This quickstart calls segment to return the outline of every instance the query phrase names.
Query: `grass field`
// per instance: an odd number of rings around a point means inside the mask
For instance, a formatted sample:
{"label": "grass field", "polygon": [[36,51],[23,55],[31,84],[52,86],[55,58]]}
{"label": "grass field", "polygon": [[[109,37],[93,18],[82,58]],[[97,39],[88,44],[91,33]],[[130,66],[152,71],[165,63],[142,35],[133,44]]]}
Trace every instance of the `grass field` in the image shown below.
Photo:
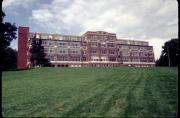
{"label": "grass field", "polygon": [[145,117],[176,117],[178,110],[178,68],[133,68],[124,67],[120,68],[52,68],[46,68],[34,69],[19,71],[8,71],[2,73],[2,115],[8,117],[18,116],[29,117],[36,117],[40,116],[45,117],[66,117],[75,116],[79,117],[83,116],[94,117],[138,117],[136,118]]}

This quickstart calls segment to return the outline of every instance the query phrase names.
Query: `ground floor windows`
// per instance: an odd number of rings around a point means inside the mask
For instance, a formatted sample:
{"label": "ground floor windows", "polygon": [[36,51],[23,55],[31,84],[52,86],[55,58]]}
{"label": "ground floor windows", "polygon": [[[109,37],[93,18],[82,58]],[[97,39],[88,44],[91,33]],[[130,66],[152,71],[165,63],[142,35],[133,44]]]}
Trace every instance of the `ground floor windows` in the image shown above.
{"label": "ground floor windows", "polygon": [[69,65],[65,65],[61,64],[62,65],[58,65],[55,67],[69,67]]}
{"label": "ground floor windows", "polygon": [[109,61],[116,61],[116,57],[109,57]]}
{"label": "ground floor windows", "polygon": [[88,58],[84,57],[83,56],[82,61],[87,61],[87,59]]}

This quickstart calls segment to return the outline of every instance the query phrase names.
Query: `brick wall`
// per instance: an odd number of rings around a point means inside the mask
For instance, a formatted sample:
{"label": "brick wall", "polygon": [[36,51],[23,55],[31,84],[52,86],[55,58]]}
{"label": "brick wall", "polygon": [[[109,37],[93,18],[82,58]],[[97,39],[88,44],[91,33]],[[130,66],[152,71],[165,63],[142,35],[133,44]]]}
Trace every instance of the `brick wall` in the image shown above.
{"label": "brick wall", "polygon": [[18,30],[18,60],[17,67],[20,68],[27,68],[28,66],[28,53],[29,49],[28,46],[29,48],[28,44],[28,40],[29,28],[27,27],[19,27]]}

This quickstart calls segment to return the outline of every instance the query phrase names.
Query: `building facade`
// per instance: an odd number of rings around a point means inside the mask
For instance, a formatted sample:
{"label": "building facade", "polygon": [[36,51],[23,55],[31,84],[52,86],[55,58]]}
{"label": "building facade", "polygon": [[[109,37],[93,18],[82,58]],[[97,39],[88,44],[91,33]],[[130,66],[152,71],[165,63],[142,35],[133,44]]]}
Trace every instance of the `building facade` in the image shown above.
{"label": "building facade", "polygon": [[46,54],[46,58],[51,62],[54,67],[114,67],[125,66],[146,67],[155,67],[153,47],[149,46],[148,42],[131,40],[118,39],[115,33],[110,33],[102,31],[88,31],[81,36],[65,35],[54,34],[40,33],[35,33],[29,32],[29,27],[19,27],[18,30],[18,68],[26,68],[31,66],[30,59],[30,54],[31,42],[33,38],[42,40],[42,45],[44,46],[44,50]]}

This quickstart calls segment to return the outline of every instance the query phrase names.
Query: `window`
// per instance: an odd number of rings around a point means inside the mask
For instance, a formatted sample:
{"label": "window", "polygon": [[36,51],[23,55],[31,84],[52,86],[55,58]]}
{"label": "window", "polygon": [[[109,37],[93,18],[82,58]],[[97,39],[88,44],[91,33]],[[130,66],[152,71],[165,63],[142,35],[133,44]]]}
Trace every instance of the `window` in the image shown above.
{"label": "window", "polygon": [[150,57],[149,62],[153,62],[153,60],[155,59],[151,58]]}
{"label": "window", "polygon": [[97,50],[96,49],[92,49],[91,52],[92,54],[96,54],[97,52]]}
{"label": "window", "polygon": [[111,36],[108,37],[109,40],[113,40],[113,37]]}
{"label": "window", "polygon": [[116,51],[114,50],[109,50],[109,54],[110,54],[114,55]]}
{"label": "window", "polygon": [[131,49],[136,50],[140,49],[139,48],[138,46],[131,46]]}
{"label": "window", "polygon": [[109,57],[109,61],[116,61],[116,57]]}
{"label": "window", "polygon": [[137,58],[133,58],[132,61],[133,62],[140,62],[140,59],[136,57]]}
{"label": "window", "polygon": [[139,45],[139,42],[138,41],[134,41],[135,46],[136,45]]}
{"label": "window", "polygon": [[99,57],[95,56],[94,56],[90,58],[92,59],[90,60],[95,61],[99,61]]}
{"label": "window", "polygon": [[148,53],[149,57],[153,57],[153,54],[152,53]]}
{"label": "window", "polygon": [[83,54],[86,55],[86,50],[85,51],[84,49]]}
{"label": "window", "polygon": [[151,47],[147,47],[148,50],[153,50],[153,48]]}
{"label": "window", "polygon": [[70,46],[76,47],[80,47],[80,42],[70,42]]}
{"label": "window", "polygon": [[105,50],[101,50],[101,54],[106,54],[108,52]]}
{"label": "window", "polygon": [[86,61],[86,57],[84,57],[83,56],[82,61]]}
{"label": "window", "polygon": [[115,47],[115,44],[113,43],[109,43],[108,46],[111,47]]}
{"label": "window", "polygon": [[101,43],[101,47],[106,47],[106,44],[105,43]]}
{"label": "window", "polygon": [[103,40],[103,36],[102,35],[98,37],[100,38],[98,39]]}
{"label": "window", "polygon": [[130,56],[129,52],[127,51],[123,51],[122,54],[122,56]]}
{"label": "window", "polygon": [[122,45],[121,48],[124,49],[128,49],[129,47],[125,45]]}
{"label": "window", "polygon": [[97,36],[96,35],[92,35],[92,39],[95,40],[97,40]]}
{"label": "window", "polygon": [[139,61],[143,62],[147,62],[147,59],[142,59]]}
{"label": "window", "polygon": [[68,52],[68,50],[66,49],[57,49],[60,51],[57,51],[61,54],[67,54]]}
{"label": "window", "polygon": [[54,56],[50,56],[50,61],[54,61]]}
{"label": "window", "polygon": [[54,53],[56,51],[53,49],[49,49],[50,54],[51,53]]}
{"label": "window", "polygon": [[93,59],[93,61],[98,61],[100,59]]}
{"label": "window", "polygon": [[141,51],[140,56],[146,57],[147,55],[147,53],[146,52],[142,52]]}
{"label": "window", "polygon": [[139,52],[132,52],[132,56],[139,56]]}
{"label": "window", "polygon": [[106,35],[105,37],[104,35],[103,40],[107,40],[108,39]]}
{"label": "window", "polygon": [[67,42],[59,42],[58,44],[59,46],[63,46],[67,45]]}
{"label": "window", "polygon": [[123,57],[123,62],[130,62],[131,61],[130,58],[126,57]]}
{"label": "window", "polygon": [[127,41],[127,44],[131,44],[131,42],[129,41]]}
{"label": "window", "polygon": [[53,41],[49,41],[49,45],[54,45],[54,42]]}
{"label": "window", "polygon": [[80,61],[80,58],[78,57],[75,57],[71,58],[71,61]]}
{"label": "window", "polygon": [[80,50],[70,50],[70,54],[80,54]]}
{"label": "window", "polygon": [[45,45],[48,43],[46,41],[42,41],[42,44]]}
{"label": "window", "polygon": [[91,42],[91,46],[93,47],[97,47],[97,45],[98,47],[97,42]]}
{"label": "window", "polygon": [[148,48],[146,47],[140,47],[140,50],[146,50]]}
{"label": "window", "polygon": [[68,61],[68,58],[66,57],[62,57],[62,61]]}
{"label": "window", "polygon": [[148,42],[143,42],[143,45],[146,46],[148,45]]}
{"label": "window", "polygon": [[107,61],[107,57],[101,57],[100,61]]}
{"label": "window", "polygon": [[68,61],[68,58],[67,57],[57,56],[57,60],[60,61]]}

